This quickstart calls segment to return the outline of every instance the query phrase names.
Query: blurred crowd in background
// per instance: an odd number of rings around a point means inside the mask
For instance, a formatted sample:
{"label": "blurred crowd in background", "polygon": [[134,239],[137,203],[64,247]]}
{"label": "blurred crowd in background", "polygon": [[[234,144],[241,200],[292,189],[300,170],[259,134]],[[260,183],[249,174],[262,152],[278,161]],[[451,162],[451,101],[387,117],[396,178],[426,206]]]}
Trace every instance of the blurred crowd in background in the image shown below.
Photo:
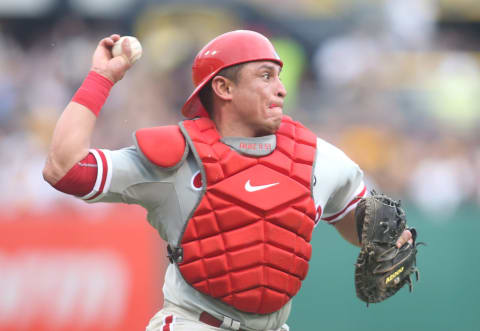
{"label": "blurred crowd in background", "polygon": [[480,58],[480,4],[476,1],[393,0],[385,1],[361,0],[325,0],[171,1],[50,1],[42,0],[34,3],[53,3],[47,10],[22,15],[8,12],[6,5],[15,1],[3,1],[0,9],[0,181],[3,191],[1,202],[2,210],[45,209],[57,204],[85,205],[56,191],[43,181],[41,173],[56,120],[88,72],[92,54],[99,40],[113,33],[135,35],[141,40],[144,50],[143,57],[114,88],[98,119],[92,147],[114,149],[133,145],[131,133],[141,127],[172,124],[181,120],[180,107],[192,91],[191,66],[194,56],[205,43],[218,34],[235,29],[253,29],[271,38],[285,64],[282,77],[288,91],[285,113],[304,123],[320,137],[339,147],[364,169],[369,186],[411,203],[434,215],[451,215],[467,204],[480,205]]}

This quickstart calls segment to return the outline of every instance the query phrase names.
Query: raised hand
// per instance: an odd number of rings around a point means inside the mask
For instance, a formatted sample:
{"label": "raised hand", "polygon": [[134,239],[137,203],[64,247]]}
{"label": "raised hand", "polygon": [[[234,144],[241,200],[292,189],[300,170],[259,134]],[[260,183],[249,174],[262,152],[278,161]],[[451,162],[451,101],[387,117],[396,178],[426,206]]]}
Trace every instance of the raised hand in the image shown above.
{"label": "raised hand", "polygon": [[120,35],[114,34],[109,37],[102,39],[98,44],[92,58],[92,65],[91,70],[96,72],[109,79],[114,83],[115,83],[122,79],[126,72],[131,67],[131,63],[128,60],[131,54],[131,47],[128,39],[125,39],[122,44],[123,53],[127,56],[119,56],[113,57],[111,50],[115,42],[120,39]]}

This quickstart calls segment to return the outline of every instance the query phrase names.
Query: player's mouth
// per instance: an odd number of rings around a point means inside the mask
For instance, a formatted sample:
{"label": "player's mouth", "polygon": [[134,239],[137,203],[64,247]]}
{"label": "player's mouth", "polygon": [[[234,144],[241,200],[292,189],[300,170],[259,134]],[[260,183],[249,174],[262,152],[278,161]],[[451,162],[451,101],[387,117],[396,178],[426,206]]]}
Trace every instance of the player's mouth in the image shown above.
{"label": "player's mouth", "polygon": [[283,112],[283,104],[279,103],[271,103],[269,106],[268,113],[269,117],[277,117],[282,116]]}
{"label": "player's mouth", "polygon": [[269,109],[272,110],[276,110],[281,112],[283,107],[283,104],[279,103],[273,103],[269,105]]}

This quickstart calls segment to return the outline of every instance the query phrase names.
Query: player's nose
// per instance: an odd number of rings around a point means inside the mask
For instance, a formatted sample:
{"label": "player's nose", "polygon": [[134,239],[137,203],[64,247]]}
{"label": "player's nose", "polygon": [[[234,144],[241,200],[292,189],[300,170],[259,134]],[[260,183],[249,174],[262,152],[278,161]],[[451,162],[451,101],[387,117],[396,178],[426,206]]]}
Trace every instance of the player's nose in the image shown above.
{"label": "player's nose", "polygon": [[287,94],[287,90],[286,90],[285,86],[281,80],[277,77],[277,88],[276,95],[282,98],[285,98]]}

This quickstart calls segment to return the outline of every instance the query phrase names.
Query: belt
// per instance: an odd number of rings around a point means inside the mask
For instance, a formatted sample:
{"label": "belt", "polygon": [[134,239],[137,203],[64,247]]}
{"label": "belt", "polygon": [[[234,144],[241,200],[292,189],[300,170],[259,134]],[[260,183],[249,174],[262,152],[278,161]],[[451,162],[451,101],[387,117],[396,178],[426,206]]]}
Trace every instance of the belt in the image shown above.
{"label": "belt", "polygon": [[204,323],[218,328],[225,328],[230,330],[247,331],[243,329],[238,328],[240,327],[240,323],[237,321],[232,320],[231,318],[225,317],[223,322],[210,314],[204,311],[200,314],[199,320]]}

